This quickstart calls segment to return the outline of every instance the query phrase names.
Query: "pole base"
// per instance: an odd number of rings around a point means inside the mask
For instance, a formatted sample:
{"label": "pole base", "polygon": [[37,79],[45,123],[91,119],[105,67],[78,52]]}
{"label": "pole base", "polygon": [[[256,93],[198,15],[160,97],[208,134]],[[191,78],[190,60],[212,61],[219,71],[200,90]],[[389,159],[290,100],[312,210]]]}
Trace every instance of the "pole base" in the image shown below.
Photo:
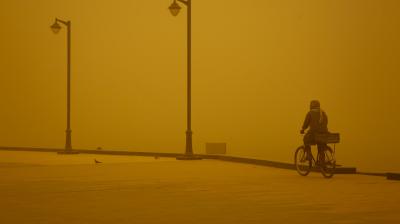
{"label": "pole base", "polygon": [[70,155],[79,154],[79,152],[74,150],[65,150],[61,151],[58,151],[57,154],[64,155]]}
{"label": "pole base", "polygon": [[176,157],[177,160],[200,160],[204,159],[200,156],[192,155],[184,155]]}

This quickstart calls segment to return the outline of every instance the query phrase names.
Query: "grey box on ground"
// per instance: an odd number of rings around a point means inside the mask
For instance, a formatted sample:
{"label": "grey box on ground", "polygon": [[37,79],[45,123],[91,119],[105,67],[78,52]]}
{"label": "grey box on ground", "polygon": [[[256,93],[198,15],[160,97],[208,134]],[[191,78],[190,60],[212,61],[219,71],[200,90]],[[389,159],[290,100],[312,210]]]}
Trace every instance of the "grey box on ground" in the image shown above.
{"label": "grey box on ground", "polygon": [[226,149],[227,144],[225,143],[206,143],[206,154],[226,154]]}

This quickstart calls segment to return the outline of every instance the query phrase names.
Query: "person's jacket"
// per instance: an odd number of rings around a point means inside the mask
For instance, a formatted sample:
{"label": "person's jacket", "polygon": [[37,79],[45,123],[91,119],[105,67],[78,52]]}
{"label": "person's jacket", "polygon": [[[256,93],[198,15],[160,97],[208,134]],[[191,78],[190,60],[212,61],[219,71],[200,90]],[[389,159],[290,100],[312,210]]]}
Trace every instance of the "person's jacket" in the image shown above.
{"label": "person's jacket", "polygon": [[328,122],[328,118],[326,114],[323,110],[319,109],[311,109],[307,114],[304,121],[302,129],[305,130],[309,128],[308,132],[313,133],[323,133],[328,132],[328,127],[327,129]]}

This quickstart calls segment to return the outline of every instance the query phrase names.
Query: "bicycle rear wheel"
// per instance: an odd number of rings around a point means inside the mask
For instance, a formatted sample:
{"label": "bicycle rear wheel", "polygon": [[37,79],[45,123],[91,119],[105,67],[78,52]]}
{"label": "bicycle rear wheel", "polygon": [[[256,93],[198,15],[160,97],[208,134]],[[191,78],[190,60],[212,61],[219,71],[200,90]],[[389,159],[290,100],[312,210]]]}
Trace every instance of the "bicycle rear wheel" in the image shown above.
{"label": "bicycle rear wheel", "polygon": [[307,154],[311,152],[306,152],[305,147],[303,146],[299,146],[301,147],[298,147],[295,153],[295,166],[298,173],[302,176],[306,176],[310,173],[312,164],[309,155]]}
{"label": "bicycle rear wheel", "polygon": [[317,157],[321,160],[322,159],[319,166],[322,174],[325,178],[330,178],[334,176],[336,165],[336,161],[333,150],[328,146],[326,148],[321,156],[322,157]]}

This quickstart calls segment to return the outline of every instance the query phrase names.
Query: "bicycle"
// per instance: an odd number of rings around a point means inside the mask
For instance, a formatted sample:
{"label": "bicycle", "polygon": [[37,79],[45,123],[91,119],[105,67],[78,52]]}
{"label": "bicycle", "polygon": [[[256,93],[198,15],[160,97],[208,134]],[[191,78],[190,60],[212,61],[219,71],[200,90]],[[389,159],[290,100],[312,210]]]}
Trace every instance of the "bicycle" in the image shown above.
{"label": "bicycle", "polygon": [[337,133],[328,133],[324,134],[315,134],[315,144],[311,145],[316,145],[320,144],[324,146],[323,150],[318,150],[317,159],[313,157],[311,150],[306,150],[305,145],[298,147],[295,152],[295,166],[298,173],[302,176],[306,176],[309,174],[313,167],[319,168],[322,174],[326,178],[330,178],[334,176],[336,166],[335,149],[335,144],[333,149],[326,144],[334,143],[332,144],[339,143],[340,139],[340,135]]}

